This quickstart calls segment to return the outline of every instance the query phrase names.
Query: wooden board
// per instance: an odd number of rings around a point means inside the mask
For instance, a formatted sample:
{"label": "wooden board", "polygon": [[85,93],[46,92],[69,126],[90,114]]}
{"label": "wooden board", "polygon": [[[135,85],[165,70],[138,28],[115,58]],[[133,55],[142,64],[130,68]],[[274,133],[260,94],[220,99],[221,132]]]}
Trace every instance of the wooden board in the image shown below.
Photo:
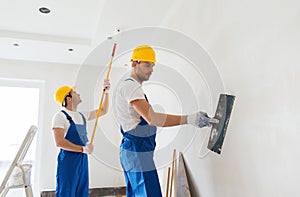
{"label": "wooden board", "polygon": [[177,184],[176,189],[176,193],[178,197],[191,197],[191,194],[189,186],[188,179],[186,171],[185,163],[184,162],[183,155],[180,151],[179,156],[178,167]]}

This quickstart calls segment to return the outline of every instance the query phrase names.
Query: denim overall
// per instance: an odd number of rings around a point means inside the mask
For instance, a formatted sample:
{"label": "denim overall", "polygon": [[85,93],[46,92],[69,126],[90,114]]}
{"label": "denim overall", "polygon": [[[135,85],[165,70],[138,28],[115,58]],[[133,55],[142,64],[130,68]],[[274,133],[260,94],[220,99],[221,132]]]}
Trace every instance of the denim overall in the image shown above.
{"label": "denim overall", "polygon": [[[57,183],[56,188],[56,197],[88,197],[89,182],[88,169],[88,158],[87,154],[82,153],[78,152],[74,152],[61,149],[58,156],[57,162],[57,172],[56,179]],[[75,124],[70,116],[63,110],[62,111],[70,122],[70,126],[65,137],[69,141],[73,143],[81,146],[85,146],[88,141],[87,137],[86,126],[86,121],[83,115],[80,113],[83,119],[84,125]]]}
{"label": "denim overall", "polygon": [[156,136],[156,127],[148,125],[148,124],[141,116],[141,121],[136,128],[126,132],[125,133],[121,127],[121,131],[123,138],[120,147],[120,159],[122,167],[124,171],[125,179],[127,187],[126,189],[127,197],[161,197],[162,195],[159,181],[158,176],[154,162],[153,158],[153,154],[155,149],[156,144],[155,140]]}

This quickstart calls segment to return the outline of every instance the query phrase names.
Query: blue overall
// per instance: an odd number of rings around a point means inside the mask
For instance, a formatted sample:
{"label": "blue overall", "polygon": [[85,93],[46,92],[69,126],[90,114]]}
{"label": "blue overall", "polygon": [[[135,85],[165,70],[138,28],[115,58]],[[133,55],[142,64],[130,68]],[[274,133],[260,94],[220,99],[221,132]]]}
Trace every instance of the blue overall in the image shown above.
{"label": "blue overall", "polygon": [[122,167],[124,171],[125,179],[127,187],[126,189],[127,197],[161,197],[162,195],[159,181],[158,176],[154,162],[153,158],[153,154],[155,149],[156,144],[155,140],[156,136],[156,127],[148,125],[148,124],[141,116],[141,121],[135,129],[126,132],[125,133],[121,127],[121,131],[123,138],[120,147],[120,159]]}
{"label": "blue overall", "polygon": [[[56,179],[57,183],[56,188],[56,197],[88,197],[89,180],[88,171],[88,158],[87,154],[82,153],[78,152],[74,152],[61,149],[58,156],[57,162],[57,172]],[[69,141],[73,143],[78,145],[85,146],[88,140],[87,138],[86,125],[86,121],[83,115],[81,113],[84,123],[83,125],[75,124],[70,116],[66,112],[62,110],[62,111],[66,116],[70,123],[70,126],[65,137]]]}

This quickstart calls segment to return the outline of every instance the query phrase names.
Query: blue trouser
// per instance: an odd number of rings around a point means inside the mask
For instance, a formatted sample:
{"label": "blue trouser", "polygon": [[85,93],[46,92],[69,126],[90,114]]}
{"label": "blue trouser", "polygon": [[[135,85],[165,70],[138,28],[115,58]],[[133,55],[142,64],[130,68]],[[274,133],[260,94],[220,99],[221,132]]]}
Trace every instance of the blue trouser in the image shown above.
{"label": "blue trouser", "polygon": [[88,171],[88,160],[86,154],[66,151],[61,151],[58,160],[57,175],[56,177],[57,181],[56,196],[61,197],[87,197],[88,195],[89,182]]}
{"label": "blue trouser", "polygon": [[127,188],[126,189],[126,193],[127,197],[158,197],[162,196],[161,193],[160,185],[156,169],[152,171],[140,172],[124,172],[125,179]]}
{"label": "blue trouser", "polygon": [[[57,161],[57,172],[56,179],[57,183],[56,188],[56,197],[88,197],[89,182],[88,165],[88,158],[87,154],[82,153],[78,152],[74,152],[68,151],[61,149]],[[66,139],[75,144],[83,146],[87,143],[86,127],[86,123],[85,119],[82,115],[84,121],[84,125],[76,125],[72,120],[70,116],[64,111],[62,111],[66,116],[70,123],[70,127],[67,132]]]}
{"label": "blue trouser", "polygon": [[124,172],[125,179],[127,187],[126,189],[127,197],[162,197],[158,176],[155,165],[153,159],[153,154],[155,147],[156,127],[149,126],[145,120],[141,118],[142,120],[136,128],[130,131],[124,132],[121,127],[121,133],[123,134],[123,138],[122,142],[120,146],[120,159]]}

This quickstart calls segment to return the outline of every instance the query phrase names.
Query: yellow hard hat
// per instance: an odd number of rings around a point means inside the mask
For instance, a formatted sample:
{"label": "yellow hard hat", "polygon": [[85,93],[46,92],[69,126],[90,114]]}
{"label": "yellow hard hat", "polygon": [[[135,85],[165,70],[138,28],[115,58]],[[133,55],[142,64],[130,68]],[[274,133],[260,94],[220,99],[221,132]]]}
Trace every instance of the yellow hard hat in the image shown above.
{"label": "yellow hard hat", "polygon": [[63,102],[65,98],[68,94],[71,91],[75,89],[68,86],[63,86],[59,88],[58,88],[55,94],[55,100],[58,104],[62,105]]}
{"label": "yellow hard hat", "polygon": [[142,61],[151,62],[155,63],[156,61],[156,57],[155,52],[151,47],[147,45],[142,45],[144,46],[139,46],[134,49],[132,55],[130,62],[131,61]]}

